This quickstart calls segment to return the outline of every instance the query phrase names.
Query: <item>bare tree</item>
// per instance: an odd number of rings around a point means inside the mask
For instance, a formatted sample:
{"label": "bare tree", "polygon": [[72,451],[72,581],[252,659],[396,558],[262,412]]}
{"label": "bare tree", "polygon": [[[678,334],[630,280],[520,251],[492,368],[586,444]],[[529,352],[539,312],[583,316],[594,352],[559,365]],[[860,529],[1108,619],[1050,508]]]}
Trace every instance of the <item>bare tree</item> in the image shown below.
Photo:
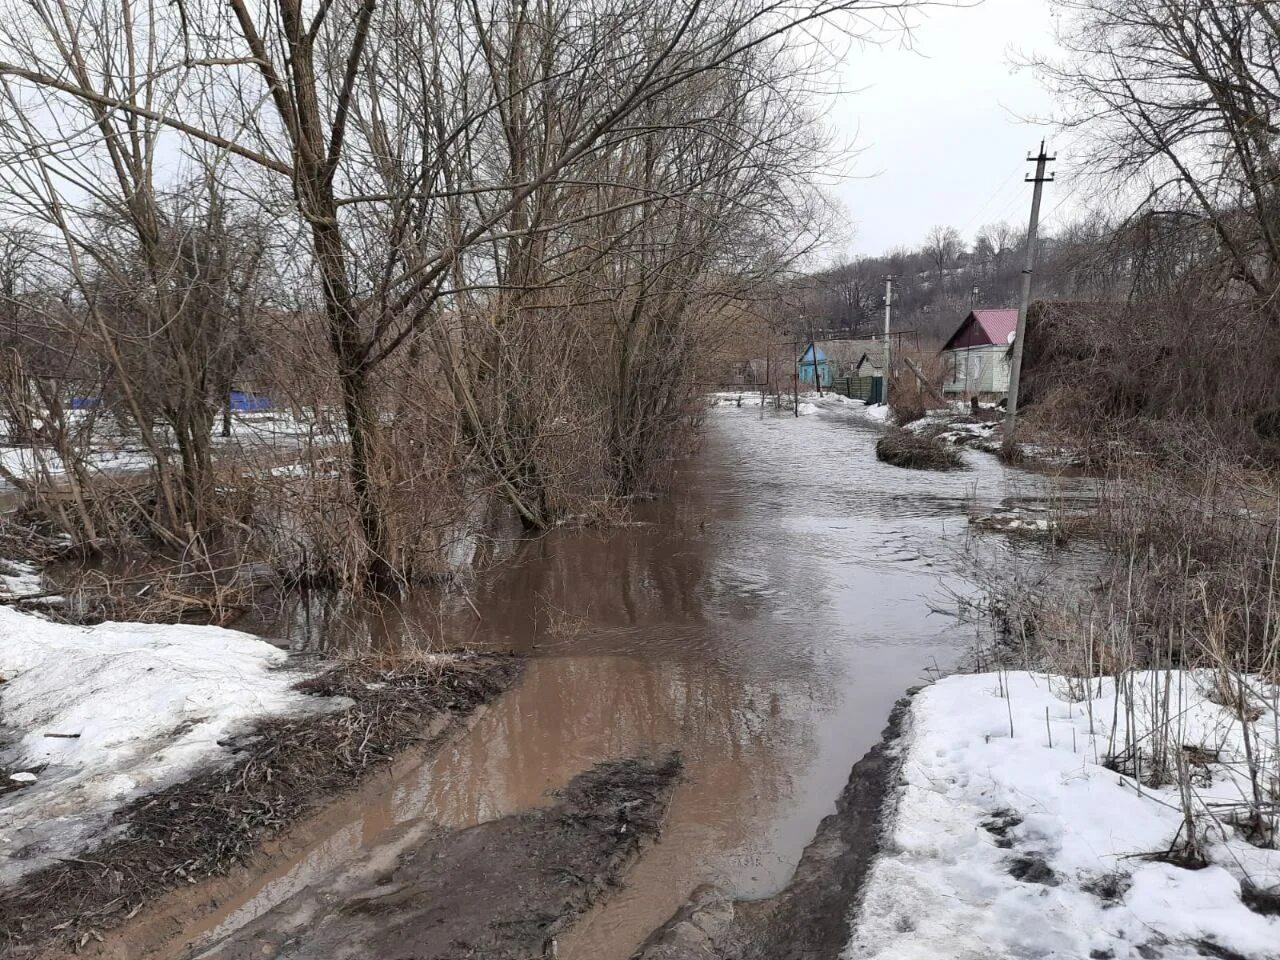
{"label": "bare tree", "polygon": [[1216,3],[1209,0],[1169,0],[1155,4],[1132,0],[1057,0],[1064,17],[1060,41],[1069,53],[1062,61],[1042,64],[1071,111],[1066,126],[1082,130],[1095,168],[1113,178],[1124,205],[1162,213],[1191,233],[1209,230],[1218,242],[1222,281],[1240,281],[1256,294],[1271,295],[1280,269],[1280,162],[1274,144],[1280,125],[1280,14],[1271,3]]}
{"label": "bare tree", "polygon": [[[773,0],[612,0],[588,6],[505,0],[272,0],[211,6],[158,0],[116,0],[85,9],[69,0],[12,3],[0,43],[11,169],[37,187],[41,215],[59,230],[81,287],[93,286],[81,258],[92,237],[93,208],[78,192],[82,187],[132,229],[144,272],[126,279],[147,293],[158,331],[182,304],[166,271],[173,265],[157,171],[169,163],[213,171],[223,194],[244,193],[273,215],[276,235],[304,240],[309,254],[292,313],[321,317],[347,445],[347,477],[363,550],[358,576],[380,587],[394,583],[408,567],[423,497],[404,492],[440,477],[417,445],[394,442],[408,426],[404,390],[444,382],[447,407],[414,409],[443,435],[455,431],[469,445],[458,483],[495,485],[530,527],[552,522],[548,475],[559,423],[571,402],[571,371],[605,328],[617,387],[605,427],[617,491],[645,485],[646,464],[662,454],[657,439],[688,398],[687,328],[671,321],[732,296],[789,255],[776,241],[742,261],[743,245],[803,221],[810,198],[786,167],[809,124],[787,82],[808,75],[786,48],[793,31],[836,18],[840,29],[863,32],[901,26],[904,3],[820,0],[798,6]],[[109,322],[98,316],[101,339],[120,375],[126,406],[145,434],[150,429]],[[165,484],[175,520],[184,521],[176,477]],[[167,462],[162,437],[146,436],[158,463]],[[542,382],[546,390],[510,390],[512,383]]]}
{"label": "bare tree", "polygon": [[959,233],[955,228],[947,226],[935,226],[928,231],[925,242],[925,250],[933,268],[938,291],[945,290],[946,271],[955,264],[957,258],[963,249],[963,242]]}
{"label": "bare tree", "polygon": [[1005,220],[983,226],[978,232],[974,249],[975,256],[983,268],[984,275],[1001,276],[1010,262],[1010,256],[1020,246],[1019,231]]}

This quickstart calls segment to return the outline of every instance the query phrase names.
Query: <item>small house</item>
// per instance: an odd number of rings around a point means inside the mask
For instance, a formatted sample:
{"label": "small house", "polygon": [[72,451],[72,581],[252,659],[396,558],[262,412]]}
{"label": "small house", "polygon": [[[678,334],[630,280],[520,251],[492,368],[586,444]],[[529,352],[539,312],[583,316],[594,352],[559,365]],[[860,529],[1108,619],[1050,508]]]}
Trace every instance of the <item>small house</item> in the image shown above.
{"label": "small house", "polygon": [[1002,399],[1007,396],[1010,376],[1009,347],[1016,334],[1018,309],[976,309],[970,312],[942,348],[945,369],[943,394],[961,397],[977,397],[981,399]]}
{"label": "small house", "polygon": [[853,368],[853,375],[859,378],[877,378],[882,376],[883,352],[873,356],[869,353],[863,353]]}
{"label": "small house", "polygon": [[834,379],[855,375],[855,369],[860,360],[865,354],[880,355],[881,349],[880,342],[868,337],[852,339],[833,339],[820,342]]}
{"label": "small house", "polygon": [[824,351],[814,343],[810,341],[801,357],[798,366],[798,370],[800,381],[811,385],[820,385],[824,387],[831,387],[833,380],[833,372]]}

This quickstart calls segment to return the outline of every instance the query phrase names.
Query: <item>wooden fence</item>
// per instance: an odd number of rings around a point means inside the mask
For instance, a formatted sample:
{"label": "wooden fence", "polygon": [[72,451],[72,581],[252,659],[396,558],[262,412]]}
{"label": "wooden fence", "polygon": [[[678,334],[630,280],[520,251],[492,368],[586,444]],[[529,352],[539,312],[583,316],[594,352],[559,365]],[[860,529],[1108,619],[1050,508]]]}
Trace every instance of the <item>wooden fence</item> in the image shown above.
{"label": "wooden fence", "polygon": [[835,392],[851,399],[857,399],[869,403],[880,403],[881,391],[881,378],[875,377],[861,377],[847,376],[834,378],[831,389]]}

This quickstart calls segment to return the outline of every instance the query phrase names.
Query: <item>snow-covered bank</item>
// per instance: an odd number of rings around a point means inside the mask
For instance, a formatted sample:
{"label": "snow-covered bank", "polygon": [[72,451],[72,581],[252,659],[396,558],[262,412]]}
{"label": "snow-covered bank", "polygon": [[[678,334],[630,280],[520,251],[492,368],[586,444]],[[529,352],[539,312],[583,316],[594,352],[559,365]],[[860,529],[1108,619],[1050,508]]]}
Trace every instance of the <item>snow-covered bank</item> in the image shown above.
{"label": "snow-covered bank", "polygon": [[[49,448],[13,447],[0,447],[0,466],[6,472],[26,481],[45,476],[53,480],[58,480],[67,476],[69,469],[59,456]],[[87,455],[85,463],[90,472],[112,472],[127,473],[146,469],[152,463],[149,455],[139,450],[99,450]]]}
{"label": "snow-covered bank", "polygon": [[974,420],[969,414],[962,412],[935,411],[907,425],[906,429],[919,434],[929,434],[941,442],[959,445],[968,445],[987,452],[994,452],[999,449],[1001,421],[995,420]]}
{"label": "snow-covered bank", "polygon": [[[878,423],[887,422],[889,415],[888,407],[883,404],[870,405],[860,400],[851,399],[827,390],[821,396],[815,391],[806,391],[799,395],[798,413],[803,416],[822,411],[839,412]],[[774,406],[773,396],[762,396],[758,390],[754,392],[721,391],[708,395],[712,405],[748,407]],[[789,393],[781,397],[782,409],[791,411],[793,399]]]}
{"label": "snow-covered bank", "polygon": [[[341,441],[346,435],[340,418],[326,414],[321,418],[296,416],[286,410],[262,412],[237,412],[232,416],[230,437],[222,437],[220,418],[213,426],[210,440],[215,447],[237,446],[252,452],[279,454],[301,449],[311,443],[323,446]],[[89,474],[127,474],[145,471],[153,465],[153,457],[111,417],[104,415],[99,420],[94,434],[79,441],[85,444],[84,465]],[[69,469],[52,447],[0,443],[0,483],[4,482],[6,472],[19,480],[47,479],[58,482],[68,475]],[[156,435],[176,456],[177,450],[167,429],[158,425]],[[0,440],[11,435],[5,421],[0,419]]]}
{"label": "snow-covered bank", "polygon": [[[1004,424],[1001,410],[984,404],[985,417],[990,417],[998,411],[1001,415],[990,419],[975,419],[965,407],[958,405],[952,411],[936,410],[906,425],[906,429],[931,436],[940,442],[968,447],[988,453],[999,453],[1002,447]],[[1066,443],[1062,437],[1032,432],[1029,438],[1027,428],[1023,426],[1018,447],[1019,456],[1024,461],[1048,468],[1081,467],[1086,463],[1083,451],[1076,446]]]}
{"label": "snow-covered bank", "polygon": [[286,652],[248,634],[216,627],[106,623],[92,627],[65,626],[0,606],[0,883],[10,883],[27,872],[74,853],[99,836],[111,814],[133,798],[179,780],[200,767],[231,757],[220,743],[255,720],[335,705],[291,689],[303,674],[283,668]]}
{"label": "snow-covered bank", "polygon": [[[947,677],[923,691],[912,702],[897,795],[882,853],[870,870],[845,956],[852,958],[1185,958],[1207,956],[1266,958],[1280,957],[1280,917],[1253,912],[1242,900],[1242,883],[1262,892],[1280,890],[1280,851],[1254,846],[1228,818],[1251,793],[1239,718],[1209,698],[1211,676],[1204,673],[1138,674],[1136,704],[1159,704],[1168,691],[1173,746],[1193,768],[1189,790],[1209,865],[1196,871],[1151,858],[1175,847],[1183,824],[1182,799],[1176,786],[1148,787],[1103,766],[1109,749],[1125,744],[1125,710],[1117,708],[1114,682],[1094,682],[1089,699],[1058,677],[1016,672]],[[1264,790],[1276,790],[1275,714],[1259,699],[1249,721]],[[1152,749],[1150,710],[1137,706],[1134,727],[1143,751]]]}

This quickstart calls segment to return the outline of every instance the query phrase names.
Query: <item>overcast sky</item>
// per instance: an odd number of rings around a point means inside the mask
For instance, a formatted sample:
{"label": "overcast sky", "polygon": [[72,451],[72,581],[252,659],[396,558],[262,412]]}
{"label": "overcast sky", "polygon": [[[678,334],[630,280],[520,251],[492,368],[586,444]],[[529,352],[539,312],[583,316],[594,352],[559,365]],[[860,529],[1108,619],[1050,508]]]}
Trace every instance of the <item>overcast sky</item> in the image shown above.
{"label": "overcast sky", "polygon": [[[1021,118],[1050,114],[1053,103],[1031,70],[1015,70],[1010,63],[1019,52],[1053,52],[1053,22],[1047,0],[987,0],[969,9],[933,9],[914,30],[912,51],[893,45],[876,48],[853,47],[845,58],[842,89],[830,118],[838,136],[862,147],[851,167],[861,178],[838,183],[833,191],[846,206],[854,225],[846,253],[876,254],[898,244],[918,245],[931,225],[955,225],[968,241],[979,226],[1003,218],[1022,224],[1029,211],[1030,187],[1022,182],[1026,156],[1049,131]],[[1050,213],[1071,187],[1067,179],[1050,187],[1044,203]]]}

